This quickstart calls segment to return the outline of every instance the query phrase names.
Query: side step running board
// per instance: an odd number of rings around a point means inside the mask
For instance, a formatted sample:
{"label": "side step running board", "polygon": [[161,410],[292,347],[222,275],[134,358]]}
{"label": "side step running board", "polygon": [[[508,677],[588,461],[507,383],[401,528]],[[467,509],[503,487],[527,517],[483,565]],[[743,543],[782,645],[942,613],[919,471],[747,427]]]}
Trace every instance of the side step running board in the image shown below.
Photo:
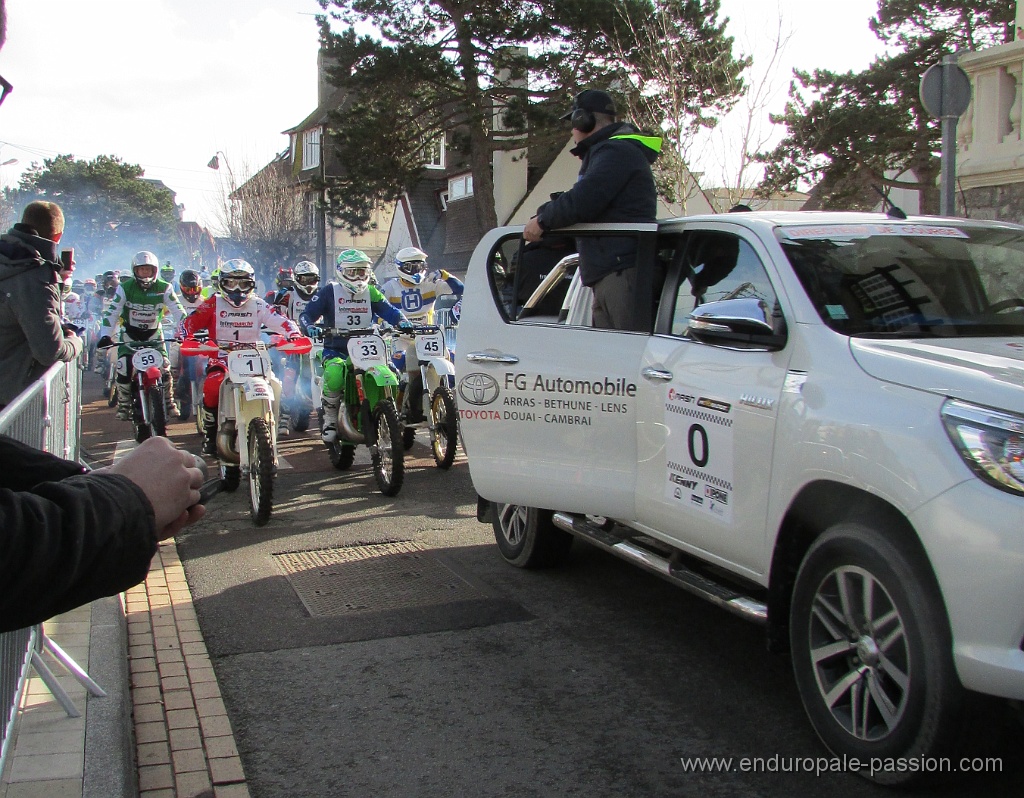
{"label": "side step running board", "polygon": [[762,624],[767,622],[767,607],[765,603],[739,592],[729,585],[715,581],[689,568],[679,561],[674,561],[657,552],[615,535],[589,522],[585,518],[557,511],[553,516],[553,522],[556,527],[584,539],[617,556],[656,574],[689,592],[747,620]]}

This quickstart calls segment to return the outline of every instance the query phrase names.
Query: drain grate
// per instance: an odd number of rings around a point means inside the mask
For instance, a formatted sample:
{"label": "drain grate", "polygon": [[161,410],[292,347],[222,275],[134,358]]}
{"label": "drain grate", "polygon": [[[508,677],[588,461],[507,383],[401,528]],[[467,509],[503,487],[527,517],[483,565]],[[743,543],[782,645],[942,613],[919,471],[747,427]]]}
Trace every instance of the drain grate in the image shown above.
{"label": "drain grate", "polygon": [[413,540],[273,554],[310,616],[331,616],[412,608],[485,598],[485,594],[454,572]]}

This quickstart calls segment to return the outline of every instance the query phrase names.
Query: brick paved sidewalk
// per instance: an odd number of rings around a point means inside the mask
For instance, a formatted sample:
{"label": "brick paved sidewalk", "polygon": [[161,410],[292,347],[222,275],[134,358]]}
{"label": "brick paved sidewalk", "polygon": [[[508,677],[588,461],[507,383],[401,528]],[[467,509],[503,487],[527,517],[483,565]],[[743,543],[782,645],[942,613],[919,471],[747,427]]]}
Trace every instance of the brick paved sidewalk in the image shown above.
{"label": "brick paved sidewalk", "polygon": [[146,581],[125,593],[131,686],[140,793],[143,798],[248,798],[249,794],[231,728],[201,633],[174,541],[161,543]]}

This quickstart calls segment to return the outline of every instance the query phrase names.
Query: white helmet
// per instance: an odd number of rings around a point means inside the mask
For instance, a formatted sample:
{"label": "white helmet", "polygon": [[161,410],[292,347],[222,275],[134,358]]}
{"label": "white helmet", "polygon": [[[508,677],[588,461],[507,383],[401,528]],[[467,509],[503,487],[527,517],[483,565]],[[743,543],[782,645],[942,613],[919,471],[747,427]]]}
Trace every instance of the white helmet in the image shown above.
{"label": "white helmet", "polygon": [[318,267],[313,263],[309,261],[301,261],[293,268],[293,277],[294,287],[297,293],[304,299],[308,299],[316,292],[320,279],[320,273]]}
{"label": "white helmet", "polygon": [[[147,251],[140,251],[133,257],[131,269],[132,275],[141,288],[146,289],[152,286],[157,277],[159,266],[158,260],[154,253]],[[141,277],[139,274],[139,268],[145,268],[149,273],[149,277]]]}
{"label": "white helmet", "polygon": [[252,266],[243,259],[231,259],[221,266],[219,272],[218,291],[223,298],[234,307],[238,308],[245,304],[253,295],[255,290],[255,272]]}
{"label": "white helmet", "polygon": [[397,253],[395,261],[401,281],[414,285],[420,283],[426,270],[427,253],[415,247],[407,247],[402,249]]}
{"label": "white helmet", "polygon": [[363,251],[355,249],[348,249],[339,254],[336,261],[336,270],[340,283],[354,295],[358,294],[366,290],[370,283],[372,261]]}

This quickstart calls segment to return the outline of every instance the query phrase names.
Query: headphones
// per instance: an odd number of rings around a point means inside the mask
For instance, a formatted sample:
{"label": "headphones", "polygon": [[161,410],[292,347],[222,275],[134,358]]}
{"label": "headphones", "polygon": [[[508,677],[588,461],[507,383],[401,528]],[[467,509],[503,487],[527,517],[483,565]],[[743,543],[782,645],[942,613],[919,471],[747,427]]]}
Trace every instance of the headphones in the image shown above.
{"label": "headphones", "polygon": [[593,131],[596,126],[596,118],[592,112],[586,109],[576,107],[580,94],[574,100],[572,114],[570,118],[572,128],[583,133],[589,133]]}

